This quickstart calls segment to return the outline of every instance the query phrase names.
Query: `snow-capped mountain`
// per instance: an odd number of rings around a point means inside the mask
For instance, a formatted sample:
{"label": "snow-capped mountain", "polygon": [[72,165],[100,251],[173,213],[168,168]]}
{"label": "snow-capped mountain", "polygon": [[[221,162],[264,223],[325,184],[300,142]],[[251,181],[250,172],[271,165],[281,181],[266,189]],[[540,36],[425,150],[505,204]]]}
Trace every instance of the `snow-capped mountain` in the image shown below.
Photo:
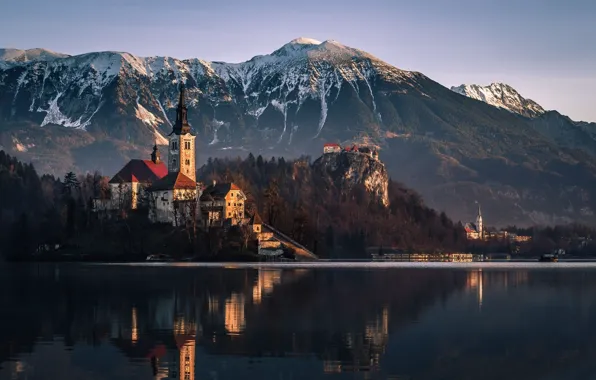
{"label": "snow-capped mountain", "polygon": [[236,64],[203,61],[198,59],[182,60],[166,57],[139,58],[126,53],[110,52],[92,53],[60,59],[55,55],[48,56],[48,61],[40,54],[33,60],[19,60],[11,58],[11,66],[0,73],[0,91],[13,100],[3,104],[3,113],[13,119],[28,119],[42,126],[50,124],[93,131],[104,127],[106,119],[112,115],[98,113],[108,102],[116,100],[118,107],[130,109],[124,114],[145,124],[157,138],[168,130],[174,106],[178,83],[185,82],[192,100],[190,106],[200,112],[188,115],[204,142],[241,145],[243,137],[236,132],[252,125],[259,131],[260,137],[273,142],[290,144],[297,138],[310,139],[319,137],[326,126],[339,123],[329,114],[331,106],[338,101],[342,89],[363,106],[369,107],[375,118],[381,118],[371,84],[388,82],[404,84],[404,91],[415,89],[415,74],[397,69],[360,50],[347,47],[335,41],[320,42],[310,39],[301,38],[290,42],[270,55],[258,56],[244,63]]}
{"label": "snow-capped mountain", "polygon": [[[475,215],[475,199],[483,203],[483,210],[492,215],[492,224],[543,222],[596,219],[596,188],[588,185],[596,178],[596,145],[564,120],[550,115],[504,86],[490,93],[509,107],[506,111],[462,96],[419,73],[401,70],[365,52],[336,42],[299,38],[266,55],[257,56],[243,63],[211,62],[199,59],[180,60],[172,57],[139,57],[123,52],[100,52],[71,56],[55,53],[2,51],[0,62],[0,148],[34,163],[40,171],[61,174],[68,170],[99,170],[108,175],[116,172],[128,158],[147,156],[154,141],[164,144],[174,118],[180,83],[185,82],[189,121],[197,135],[199,163],[210,156],[245,155],[250,151],[267,157],[283,155],[288,157],[306,154],[319,157],[324,142],[357,143],[376,145],[391,177],[419,190],[432,206],[445,210],[454,217],[464,220]],[[525,118],[512,113],[514,101],[542,116]]]}
{"label": "snow-capped mountain", "polygon": [[522,97],[517,91],[507,84],[499,83],[493,83],[487,86],[473,85],[462,85],[455,87],[451,87],[451,90],[465,96],[488,103],[489,104],[501,108],[529,117],[534,117],[542,115],[546,112],[541,106],[532,100]]}

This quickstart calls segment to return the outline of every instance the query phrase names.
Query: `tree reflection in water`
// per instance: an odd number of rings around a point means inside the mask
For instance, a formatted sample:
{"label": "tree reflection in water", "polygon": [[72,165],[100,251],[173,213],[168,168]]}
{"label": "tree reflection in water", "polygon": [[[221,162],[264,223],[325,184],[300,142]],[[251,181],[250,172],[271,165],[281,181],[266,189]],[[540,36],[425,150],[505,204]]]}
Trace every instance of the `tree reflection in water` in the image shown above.
{"label": "tree reflection in water", "polygon": [[[528,326],[527,318],[535,318],[535,309],[526,309],[528,297],[543,297],[544,305],[553,301],[545,290],[554,284],[570,284],[568,289],[558,286],[553,289],[562,292],[596,284],[590,277],[573,274],[576,282],[566,282],[551,272],[427,269],[319,269],[158,267],[60,265],[16,266],[1,271],[0,287],[11,290],[2,292],[2,309],[0,313],[0,379],[41,378],[52,380],[52,371],[46,371],[46,377],[28,370],[34,363],[36,368],[53,368],[55,362],[36,355],[42,349],[57,355],[73,355],[83,361],[107,357],[104,367],[88,369],[96,378],[159,379],[197,379],[206,377],[280,377],[298,373],[315,378],[335,373],[344,376],[355,372],[381,378],[400,375],[421,378],[473,378],[465,375],[481,362],[492,369],[479,369],[484,378],[499,378],[515,368],[521,372],[528,370],[521,359],[539,343],[554,347]],[[520,330],[523,323],[530,342],[512,344],[494,334]],[[61,365],[61,376],[71,376],[79,370],[75,359]],[[584,321],[596,315],[584,298],[580,304]],[[584,343],[568,341],[567,360],[576,359],[573,349]],[[502,354],[499,347],[519,352],[520,360]],[[516,320],[511,311],[524,315],[524,321]],[[105,372],[111,365],[115,368],[109,375]],[[491,359],[501,366],[491,366]],[[491,322],[494,332],[486,327]]]}

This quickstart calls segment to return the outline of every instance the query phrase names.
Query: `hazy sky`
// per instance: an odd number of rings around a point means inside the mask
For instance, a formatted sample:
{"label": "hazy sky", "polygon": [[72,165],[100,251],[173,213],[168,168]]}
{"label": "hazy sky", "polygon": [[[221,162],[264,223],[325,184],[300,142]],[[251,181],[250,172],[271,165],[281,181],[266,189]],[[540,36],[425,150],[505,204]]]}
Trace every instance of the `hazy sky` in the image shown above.
{"label": "hazy sky", "polygon": [[295,38],[302,36],[320,40],[333,39],[346,45],[364,50],[400,68],[419,71],[446,86],[473,83],[485,85],[496,81],[510,84],[524,96],[533,99],[547,109],[555,109],[577,120],[596,121],[596,0],[297,0],[100,0],[0,0],[0,47],[29,48],[39,47],[70,54],[107,50],[126,51],[140,56],[165,55],[181,58],[197,57],[202,59],[240,62],[259,54],[269,53]]}

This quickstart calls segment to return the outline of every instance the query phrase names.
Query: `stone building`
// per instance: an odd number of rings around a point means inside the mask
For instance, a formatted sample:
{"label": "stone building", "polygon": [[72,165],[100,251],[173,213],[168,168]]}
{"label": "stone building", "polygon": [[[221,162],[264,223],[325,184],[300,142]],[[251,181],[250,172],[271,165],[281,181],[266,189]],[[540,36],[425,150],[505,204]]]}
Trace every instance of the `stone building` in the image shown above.
{"label": "stone building", "polygon": [[228,225],[236,225],[244,223],[245,217],[245,207],[246,197],[244,193],[238,186],[233,183],[222,183],[218,184],[214,180],[213,184],[204,189],[200,197],[200,209],[202,224],[204,228],[215,227],[220,227]]}

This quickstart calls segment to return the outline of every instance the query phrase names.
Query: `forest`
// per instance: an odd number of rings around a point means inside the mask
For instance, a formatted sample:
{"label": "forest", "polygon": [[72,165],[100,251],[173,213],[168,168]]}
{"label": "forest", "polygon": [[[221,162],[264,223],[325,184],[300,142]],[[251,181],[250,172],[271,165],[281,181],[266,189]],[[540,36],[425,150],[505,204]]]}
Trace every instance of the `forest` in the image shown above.
{"label": "forest", "polygon": [[306,157],[291,161],[273,157],[269,160],[249,154],[246,159],[211,159],[198,171],[198,178],[208,185],[214,180],[220,182],[234,182],[243,189],[250,201],[260,212],[265,222],[274,226],[303,244],[322,257],[365,257],[365,248],[370,246],[400,248],[406,250],[428,251],[441,250],[457,250],[465,248],[466,242],[464,230],[460,223],[454,223],[443,213],[439,213],[425,206],[420,195],[400,184],[389,180],[389,207],[384,207],[366,191],[363,185],[357,185],[348,190],[338,187],[326,174],[313,169],[310,158]]}
{"label": "forest", "polygon": [[[250,154],[244,159],[209,159],[198,171],[198,180],[206,184],[216,182],[235,182],[248,196],[247,207],[250,212],[258,211],[265,223],[273,226],[295,239],[323,258],[368,258],[367,247],[402,249],[406,251],[472,251],[476,252],[505,251],[529,253],[559,248],[580,252],[592,249],[596,228],[574,224],[564,226],[523,228],[507,227],[509,232],[533,237],[532,243],[522,244],[522,251],[505,241],[467,242],[461,223],[452,221],[445,215],[427,207],[416,192],[389,179],[389,207],[384,207],[359,184],[348,190],[337,187],[331,178],[313,168],[309,156],[292,161],[273,157],[268,159]],[[41,246],[79,247],[87,245],[99,251],[120,251],[145,255],[168,246],[171,251],[189,253],[199,257],[216,254],[226,246],[225,242],[235,237],[222,234],[198,234],[195,239],[186,239],[181,227],[150,225],[143,209],[124,214],[116,220],[103,221],[92,210],[93,199],[109,196],[107,184],[109,178],[97,172],[80,175],[70,172],[59,178],[49,175],[38,175],[34,167],[0,151],[0,253],[7,255],[22,255],[34,252]]]}
{"label": "forest", "polygon": [[[449,250],[464,249],[466,242],[461,224],[452,222],[444,213],[439,213],[425,206],[420,196],[415,192],[395,182],[389,184],[390,206],[386,208],[370,197],[364,187],[357,186],[347,191],[336,187],[330,179],[312,169],[308,156],[291,162],[281,158],[266,159],[249,154],[246,159],[211,159],[198,171],[198,178],[207,184],[213,181],[234,182],[244,190],[249,200],[247,203],[252,210],[258,210],[264,221],[299,241],[321,257],[366,257],[365,248],[371,246],[397,247],[412,250]],[[61,179],[47,174],[39,176],[32,165],[24,163],[0,151],[0,226],[3,232],[1,241],[4,253],[28,253],[34,251],[41,245],[66,246],[82,239],[98,239],[97,230],[101,228],[103,236],[112,242],[123,241],[118,245],[111,245],[110,249],[151,251],[151,241],[146,235],[155,232],[155,228],[150,228],[144,217],[130,213],[123,217],[126,221],[112,221],[111,224],[125,224],[125,228],[118,228],[99,221],[92,211],[92,199],[106,196],[108,178],[98,173],[79,175],[69,172]],[[201,253],[205,246],[194,242],[192,247],[183,247]]]}

